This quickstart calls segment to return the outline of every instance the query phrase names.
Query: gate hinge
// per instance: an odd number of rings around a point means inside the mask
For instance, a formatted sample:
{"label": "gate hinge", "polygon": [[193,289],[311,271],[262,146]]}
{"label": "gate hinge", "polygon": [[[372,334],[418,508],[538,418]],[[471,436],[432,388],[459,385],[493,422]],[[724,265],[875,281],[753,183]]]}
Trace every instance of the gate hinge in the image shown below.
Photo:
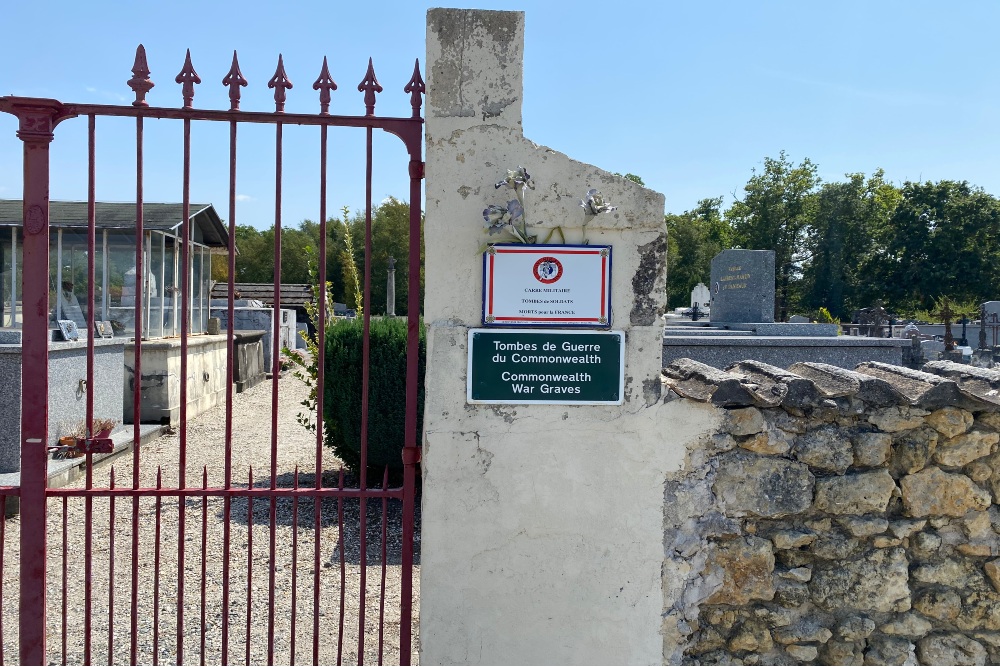
{"label": "gate hinge", "polygon": [[411,178],[422,179],[424,178],[425,163],[423,161],[411,160],[409,164],[409,172]]}

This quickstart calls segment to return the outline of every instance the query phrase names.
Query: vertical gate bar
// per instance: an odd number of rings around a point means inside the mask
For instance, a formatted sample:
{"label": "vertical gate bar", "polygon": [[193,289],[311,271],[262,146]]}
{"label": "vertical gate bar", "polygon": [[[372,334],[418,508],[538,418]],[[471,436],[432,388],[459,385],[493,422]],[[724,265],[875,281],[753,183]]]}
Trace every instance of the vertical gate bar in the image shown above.
{"label": "vertical gate bar", "polygon": [[162,497],[159,493],[162,489],[162,467],[158,465],[157,474],[155,506],[154,561],[153,586],[153,646],[152,665],[159,665],[159,590],[160,559],[161,545],[161,523]]}
{"label": "vertical gate bar", "polygon": [[229,591],[230,569],[230,541],[231,497],[230,493],[232,480],[232,439],[233,383],[235,354],[234,331],[235,258],[236,212],[236,155],[237,121],[233,120],[230,124],[229,169],[229,217],[227,263],[228,282],[227,287],[227,352],[224,463],[224,487],[226,491],[223,500],[223,548],[222,581],[221,664],[229,664],[229,622],[230,600]]}
{"label": "vertical gate bar", "polygon": [[[345,615],[346,579],[346,564],[345,560],[346,542],[344,538],[344,516],[343,495],[338,495],[337,499],[338,507],[338,533],[340,564],[340,600],[337,649],[337,666],[342,665],[342,657]],[[344,470],[342,466],[339,475],[338,487],[342,492],[344,488]]]}
{"label": "vertical gate bar", "polygon": [[[0,610],[4,609],[4,596],[3,592],[5,543],[6,513],[7,495],[0,495]],[[3,617],[6,614],[0,613],[0,664],[6,664],[4,647],[6,637],[4,631]]]}
{"label": "vertical gate bar", "polygon": [[[274,253],[274,289],[272,359],[272,404],[270,489],[276,489],[278,445],[278,384],[280,368],[280,332],[281,316],[280,305],[282,218],[281,214],[282,190],[283,127],[280,122],[276,124],[276,165]],[[274,611],[275,589],[276,511],[276,497],[272,495],[269,501],[269,576],[268,609],[267,657],[268,664],[274,664]]]}
{"label": "vertical gate bar", "polygon": [[[109,556],[108,579],[109,584],[108,599],[108,636],[107,665],[114,665],[114,620],[115,544],[115,493],[110,493],[109,498]],[[115,470],[113,465],[110,472],[109,488],[113,491],[115,487]]]}
{"label": "vertical gate bar", "polygon": [[23,287],[22,368],[32,368],[31,374],[23,374],[20,410],[21,482],[20,509],[22,526],[20,540],[19,658],[22,664],[47,664],[46,645],[46,563],[47,548],[46,507],[49,372],[48,368],[49,250],[49,145],[53,138],[52,129],[64,112],[60,103],[45,101],[35,107],[6,109],[19,116],[18,138],[23,142],[23,218],[24,226],[22,282]]}
{"label": "vertical gate bar", "polygon": [[[201,576],[200,599],[201,612],[200,623],[200,665],[205,665],[206,631],[206,581],[207,569],[206,565],[207,555],[208,522],[207,520],[208,498],[207,494],[202,496],[202,519],[201,552]],[[203,469],[202,489],[206,490],[208,486],[207,464]]]}
{"label": "vertical gate bar", "polygon": [[[297,493],[292,500],[292,556],[291,577],[290,644],[290,666],[295,664],[296,633],[297,589],[298,517],[299,499]],[[293,485],[296,492],[299,488],[299,470],[297,464],[294,473]]]}
{"label": "vertical gate bar", "polygon": [[[191,275],[192,271],[190,252],[190,169],[191,147],[191,121],[186,117],[183,122],[183,144],[182,219],[181,228],[183,237],[182,246],[182,317],[180,375],[182,379],[180,383],[178,488],[186,488],[187,403],[188,351],[188,337],[190,325],[191,293]],[[177,624],[176,657],[178,666],[184,663],[184,593],[185,571],[185,497],[178,496],[177,613]]]}
{"label": "vertical gate bar", "polygon": [[410,665],[411,659],[413,554],[415,514],[415,470],[420,452],[417,441],[418,378],[420,299],[421,183],[423,172],[420,128],[418,124],[414,130],[416,136],[407,144],[410,148],[410,207],[407,330],[406,405],[403,459],[404,490],[403,494],[401,562],[402,580],[401,584],[400,665]]}
{"label": "vertical gate bar", "polygon": [[[95,385],[94,380],[95,331],[94,300],[95,287],[96,207],[96,180],[95,135],[96,119],[94,114],[89,114],[88,119],[88,195],[87,214],[88,218],[87,237],[88,250],[87,257],[87,346],[85,419],[88,437],[94,437],[93,418]],[[92,534],[93,514],[93,497],[88,495],[85,500],[85,558],[84,664],[91,664],[93,546]],[[87,452],[85,465],[86,473],[85,485],[88,490],[93,488],[93,453]]]}
{"label": "vertical gate bar", "polygon": [[[251,665],[251,645],[252,611],[252,580],[253,558],[253,505],[254,499],[252,495],[247,495],[247,525],[248,529],[247,546],[247,594],[246,603],[247,607],[246,620],[246,665]],[[251,466],[249,471],[248,480],[248,490],[253,489],[253,472]]]}
{"label": "vertical gate bar", "polygon": [[[134,495],[132,501],[132,548],[131,592],[130,665],[137,665],[138,600],[139,528],[139,495]],[[141,359],[142,335],[136,330],[133,343],[134,355],[133,392],[133,452],[132,489],[139,489],[141,390]],[[140,115],[136,120],[136,236],[137,240],[136,261],[136,276],[143,275],[142,252],[143,218],[143,119]],[[141,322],[141,290],[136,290],[135,321]]]}
{"label": "vertical gate bar", "polygon": [[364,664],[364,639],[367,562],[366,519],[368,427],[370,368],[370,319],[372,307],[371,300],[372,208],[372,160],[373,130],[369,125],[366,129],[366,204],[365,237],[365,263],[363,315],[363,384],[360,465],[359,527],[360,551],[360,590],[358,628],[358,665]]}
{"label": "vertical gate bar", "polygon": [[68,588],[68,555],[69,551],[68,544],[68,513],[67,504],[68,498],[64,496],[62,499],[62,582],[61,591],[62,595],[61,610],[61,635],[62,665],[67,665],[67,610]]}
{"label": "vertical gate bar", "polygon": [[381,577],[380,586],[379,617],[378,656],[377,661],[379,665],[383,665],[384,639],[385,601],[387,566],[387,546],[388,480],[389,468],[385,465],[382,487],[382,510],[381,533]]}
{"label": "vertical gate bar", "polygon": [[[320,211],[319,274],[317,350],[317,374],[316,397],[317,410],[316,421],[316,457],[314,485],[317,491],[322,487],[323,467],[323,444],[324,430],[323,423],[325,371],[325,341],[327,306],[327,161],[328,127],[324,124],[321,128],[320,163]],[[313,585],[313,665],[319,665],[319,628],[321,525],[322,498],[317,495],[314,501],[314,570]]]}

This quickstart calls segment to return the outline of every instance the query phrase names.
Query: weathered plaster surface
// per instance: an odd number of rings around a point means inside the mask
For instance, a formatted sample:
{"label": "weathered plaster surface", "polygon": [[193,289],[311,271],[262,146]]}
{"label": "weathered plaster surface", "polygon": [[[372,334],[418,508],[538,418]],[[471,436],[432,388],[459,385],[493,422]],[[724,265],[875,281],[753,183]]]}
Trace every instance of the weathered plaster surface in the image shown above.
{"label": "weathered plaster surface", "polygon": [[[663,484],[668,473],[682,465],[687,444],[717,427],[717,412],[692,402],[661,402],[660,378],[665,239],[662,195],[523,138],[521,131],[523,13],[432,9],[428,14],[428,102],[426,112],[426,321],[428,326],[421,579],[421,661],[426,664],[658,663],[662,655]],[[512,198],[510,190],[495,190],[494,183],[517,165],[528,169],[538,188],[525,194],[525,207],[531,232],[543,236],[560,226],[568,242],[613,245],[612,328],[626,331],[625,403],[620,406],[466,405],[467,330],[481,325],[482,258],[478,250],[489,238],[483,230],[482,209]],[[578,203],[589,188],[598,188],[618,211],[587,217]]]}

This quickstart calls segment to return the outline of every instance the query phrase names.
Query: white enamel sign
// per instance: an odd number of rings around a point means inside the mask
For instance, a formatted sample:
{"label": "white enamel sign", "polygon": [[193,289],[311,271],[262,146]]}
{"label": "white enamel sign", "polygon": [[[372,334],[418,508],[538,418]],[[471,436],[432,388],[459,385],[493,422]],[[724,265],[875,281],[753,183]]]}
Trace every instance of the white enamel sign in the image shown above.
{"label": "white enamel sign", "polygon": [[496,244],[488,248],[484,256],[483,323],[487,326],[527,326],[606,328],[611,326],[610,304],[611,264],[611,246]]}

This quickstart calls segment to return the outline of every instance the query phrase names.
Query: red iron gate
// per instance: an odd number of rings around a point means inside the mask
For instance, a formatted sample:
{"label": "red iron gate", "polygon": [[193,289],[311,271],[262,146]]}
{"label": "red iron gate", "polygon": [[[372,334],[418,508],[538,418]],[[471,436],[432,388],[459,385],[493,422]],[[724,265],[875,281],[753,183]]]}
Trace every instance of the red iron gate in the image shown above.
{"label": "red iron gate", "polygon": [[[364,93],[365,115],[330,115],[331,91],[337,89],[325,62],[313,88],[319,92],[319,114],[284,113],[286,91],[292,87],[281,60],[268,86],[274,89],[275,112],[240,111],[240,88],[247,85],[235,57],[223,84],[229,86],[230,110],[204,110],[193,107],[195,84],[201,83],[188,55],[176,82],[182,86],[183,108],[151,107],[145,97],[153,85],[141,45],[128,83],[137,97],[131,106],[69,104],[50,99],[0,97],[0,110],[17,117],[24,150],[21,442],[21,486],[0,488],[0,512],[19,503],[20,521],[0,521],[0,572],[5,567],[3,540],[19,529],[19,551],[7,548],[7,568],[20,567],[0,593],[0,660],[46,665],[80,646],[69,662],[245,662],[347,661],[410,664],[415,470],[417,462],[418,340],[422,156],[422,82],[418,63],[404,91],[410,94],[411,118],[376,117],[374,96],[382,90],[371,65],[357,90]],[[279,336],[272,335],[270,461],[267,483],[255,483],[254,472],[233,469],[234,335],[230,325],[226,345],[225,418],[220,460],[188,477],[188,382],[181,381],[177,469],[149,471],[140,448],[141,381],[134,381],[131,480],[123,485],[112,467],[98,469],[108,482],[100,485],[92,463],[108,443],[94,433],[94,391],[86,391],[88,436],[78,441],[85,458],[85,485],[52,489],[47,484],[50,308],[49,149],[59,122],[72,117],[87,117],[88,157],[87,248],[88,304],[95,304],[97,118],[135,118],[135,276],[143,276],[144,120],[161,119],[183,123],[183,197],[181,303],[180,378],[188,378],[189,351],[191,126],[195,123],[224,123],[229,128],[228,267],[228,322],[234,322],[237,136],[241,124],[256,123],[275,127],[275,267],[281,267],[283,126],[293,125],[318,127],[320,258],[326,258],[328,127],[357,128],[366,132],[366,182],[362,444],[359,478],[347,486],[343,471],[324,480],[323,407],[326,308],[318,308],[317,421],[313,480],[301,483],[299,469],[279,471]],[[389,488],[387,471],[380,481],[366,479],[371,285],[373,131],[379,128],[402,139],[409,156],[409,251],[404,470],[401,488]],[[94,307],[87,307],[87,388],[95,388]],[[265,550],[254,546],[255,507],[267,506]],[[143,336],[135,335],[134,378],[142,378]],[[143,322],[143,289],[135,289],[135,323]],[[275,550],[279,530],[291,541],[290,555]],[[280,269],[275,268],[274,320],[278,320]],[[291,510],[291,531],[279,524],[279,510]],[[308,504],[312,503],[312,528],[300,529],[300,504],[308,526]],[[3,645],[16,630],[18,657]],[[80,611],[83,628],[68,620],[67,609]],[[392,641],[398,632],[398,656],[383,654]],[[318,262],[319,284],[326,285],[326,261]],[[83,599],[66,593],[82,579]],[[176,548],[176,567],[160,566]],[[387,583],[387,559],[399,579]],[[97,526],[108,526],[106,541],[95,536]],[[372,540],[382,553],[367,562]],[[357,530],[358,545],[348,544],[351,530]],[[208,482],[221,473],[221,484]]]}

